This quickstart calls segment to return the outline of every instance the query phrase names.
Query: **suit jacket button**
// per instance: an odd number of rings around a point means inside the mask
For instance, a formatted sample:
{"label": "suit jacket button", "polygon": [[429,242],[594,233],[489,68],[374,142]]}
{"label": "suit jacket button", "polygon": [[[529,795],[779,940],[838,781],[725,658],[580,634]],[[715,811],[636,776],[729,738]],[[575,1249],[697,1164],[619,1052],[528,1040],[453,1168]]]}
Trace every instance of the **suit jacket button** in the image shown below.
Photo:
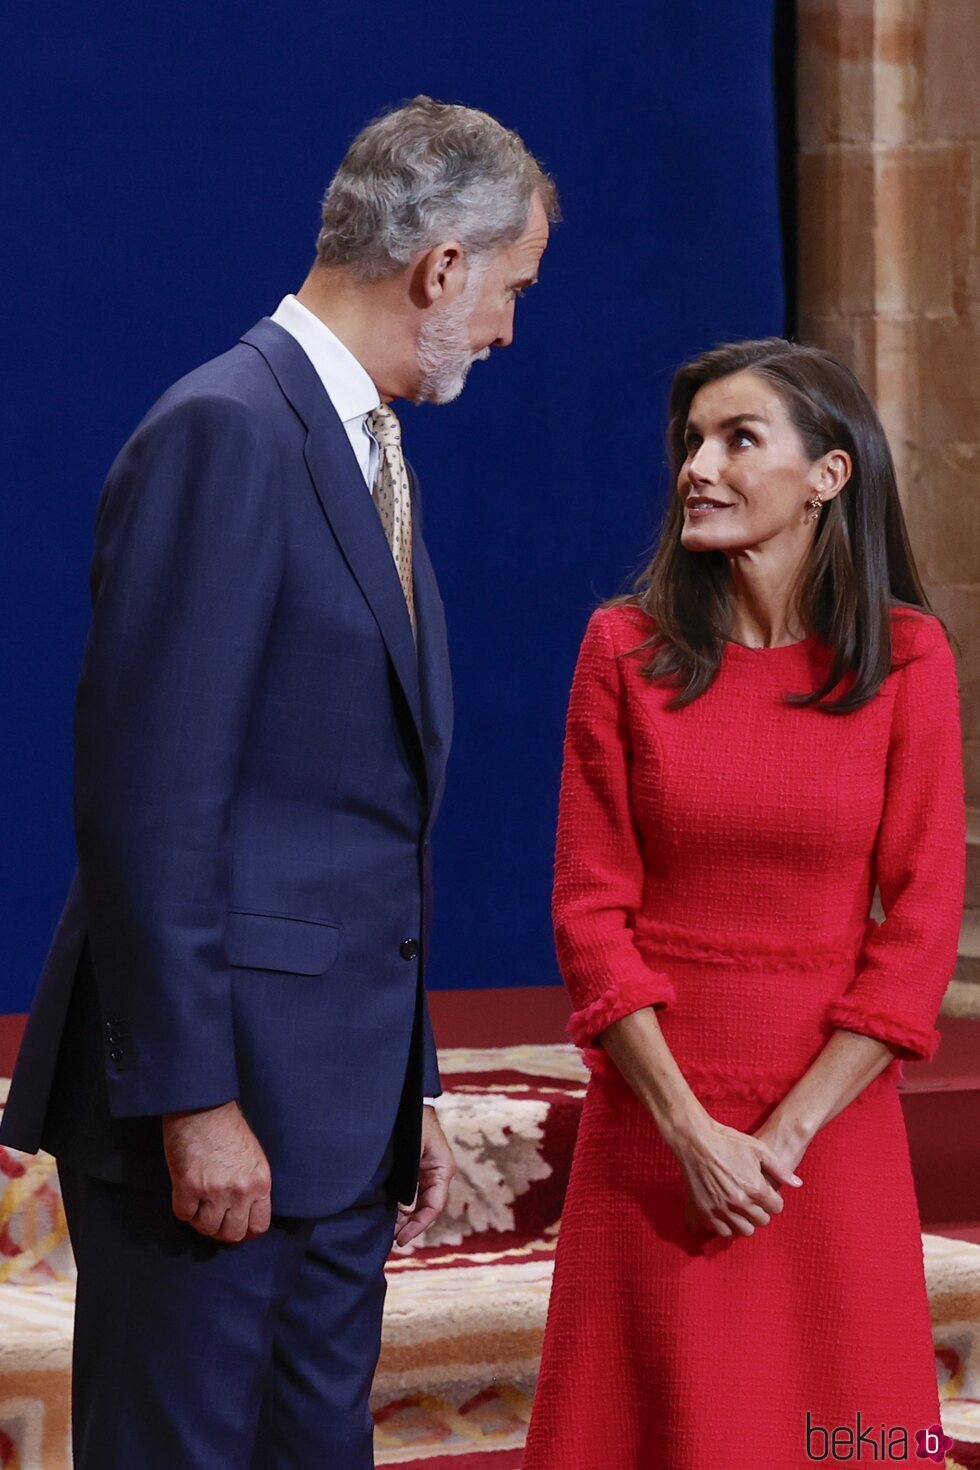
{"label": "suit jacket button", "polygon": [[416,959],[419,954],[419,942],[415,939],[406,939],[399,945],[399,951],[402,958],[408,961]]}
{"label": "suit jacket button", "polygon": [[116,1047],[112,1047],[109,1054],[112,1061],[117,1062],[122,1059],[123,1053],[122,1048]]}

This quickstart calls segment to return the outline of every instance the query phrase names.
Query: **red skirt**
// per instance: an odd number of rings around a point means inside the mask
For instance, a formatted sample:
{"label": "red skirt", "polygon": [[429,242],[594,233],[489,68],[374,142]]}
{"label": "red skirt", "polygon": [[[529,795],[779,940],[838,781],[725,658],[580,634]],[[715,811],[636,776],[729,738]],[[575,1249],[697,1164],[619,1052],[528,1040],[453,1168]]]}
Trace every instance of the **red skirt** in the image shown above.
{"label": "red skirt", "polygon": [[[800,1470],[816,1463],[919,1466],[917,1432],[939,1423],[939,1404],[919,1220],[900,1101],[892,1079],[880,1079],[818,1133],[797,1169],[804,1187],[783,1190],[785,1209],[749,1238],[689,1234],[684,1223],[686,1187],[679,1165],[646,1111],[620,1077],[593,1076],[586,1098],[562,1222],[542,1362],[522,1470]],[[748,1134],[760,1126],[773,1104],[728,1099],[706,1104],[713,1117]]]}

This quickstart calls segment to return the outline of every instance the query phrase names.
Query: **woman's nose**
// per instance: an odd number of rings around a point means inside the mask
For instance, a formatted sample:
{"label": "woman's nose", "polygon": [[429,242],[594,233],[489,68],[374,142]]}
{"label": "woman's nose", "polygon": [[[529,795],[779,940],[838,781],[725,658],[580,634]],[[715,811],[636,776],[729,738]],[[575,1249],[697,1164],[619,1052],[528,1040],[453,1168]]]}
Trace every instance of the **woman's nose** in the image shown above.
{"label": "woman's nose", "polygon": [[687,467],[690,478],[699,483],[712,483],[717,477],[717,465],[713,462],[712,457],[706,446],[702,444],[689,458]]}

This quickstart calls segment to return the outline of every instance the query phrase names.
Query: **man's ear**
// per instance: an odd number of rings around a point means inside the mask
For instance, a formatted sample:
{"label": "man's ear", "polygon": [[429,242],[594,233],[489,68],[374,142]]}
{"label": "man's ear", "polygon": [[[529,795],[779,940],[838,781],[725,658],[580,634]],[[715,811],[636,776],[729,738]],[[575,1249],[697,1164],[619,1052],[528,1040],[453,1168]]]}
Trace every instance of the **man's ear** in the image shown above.
{"label": "man's ear", "polygon": [[466,263],[463,248],[458,241],[451,240],[432,247],[420,260],[416,273],[417,286],[426,305],[449,304],[457,298],[465,286],[466,274]]}

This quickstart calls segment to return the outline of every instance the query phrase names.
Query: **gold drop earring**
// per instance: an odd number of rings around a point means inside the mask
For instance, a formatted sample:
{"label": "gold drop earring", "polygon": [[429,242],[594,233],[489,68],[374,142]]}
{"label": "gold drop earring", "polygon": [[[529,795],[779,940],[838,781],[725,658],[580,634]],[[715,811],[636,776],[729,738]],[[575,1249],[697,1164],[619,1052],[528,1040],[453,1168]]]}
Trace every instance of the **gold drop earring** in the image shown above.
{"label": "gold drop earring", "polygon": [[818,491],[804,504],[807,512],[806,519],[809,522],[813,522],[819,519],[820,513],[824,502]]}

